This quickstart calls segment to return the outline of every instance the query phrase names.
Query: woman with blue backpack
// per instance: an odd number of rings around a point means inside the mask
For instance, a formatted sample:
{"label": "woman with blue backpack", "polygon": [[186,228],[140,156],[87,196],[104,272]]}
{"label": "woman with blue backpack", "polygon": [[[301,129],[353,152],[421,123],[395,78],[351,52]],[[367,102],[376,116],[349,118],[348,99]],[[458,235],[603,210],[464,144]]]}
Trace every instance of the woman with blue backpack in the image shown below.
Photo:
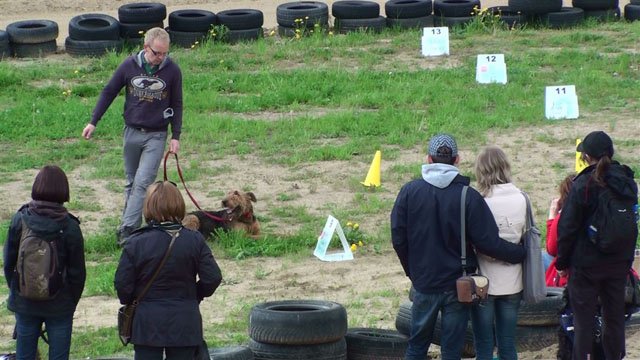
{"label": "woman with blue backpack", "polygon": [[577,175],[564,205],[558,226],[558,257],[555,265],[559,275],[563,277],[571,274],[567,285],[574,323],[573,360],[593,359],[593,337],[597,312],[600,308],[603,330],[602,345],[606,360],[622,359],[625,354],[625,282],[633,260],[638,232],[637,223],[637,185],[634,180],[634,173],[629,167],[612,160],[614,152],[612,139],[604,131],[595,131],[588,134],[577,148],[588,166]]}

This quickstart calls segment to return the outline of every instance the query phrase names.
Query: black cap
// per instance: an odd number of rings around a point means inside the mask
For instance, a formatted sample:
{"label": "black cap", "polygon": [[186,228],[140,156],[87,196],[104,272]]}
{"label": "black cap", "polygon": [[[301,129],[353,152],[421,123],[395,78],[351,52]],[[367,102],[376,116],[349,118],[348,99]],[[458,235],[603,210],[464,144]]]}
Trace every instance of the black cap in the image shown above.
{"label": "black cap", "polygon": [[583,141],[579,143],[577,147],[577,151],[584,153],[594,158],[598,159],[604,156],[612,157],[614,153],[613,143],[611,139],[605,132],[601,131],[593,131],[586,136]]}

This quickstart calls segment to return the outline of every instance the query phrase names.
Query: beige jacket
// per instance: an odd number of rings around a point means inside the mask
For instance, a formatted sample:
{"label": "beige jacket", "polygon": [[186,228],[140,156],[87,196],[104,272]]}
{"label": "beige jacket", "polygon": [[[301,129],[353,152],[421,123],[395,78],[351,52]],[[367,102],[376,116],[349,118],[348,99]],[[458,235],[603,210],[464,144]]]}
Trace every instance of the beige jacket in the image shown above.
{"label": "beige jacket", "polygon": [[[502,239],[514,243],[519,243],[526,224],[526,201],[520,190],[512,183],[492,185],[492,191],[485,199],[493,215],[499,229],[499,234]],[[478,254],[478,258],[480,273],[489,278],[489,295],[506,295],[518,293],[523,290],[522,275],[522,264],[511,264],[497,260],[482,254]]]}

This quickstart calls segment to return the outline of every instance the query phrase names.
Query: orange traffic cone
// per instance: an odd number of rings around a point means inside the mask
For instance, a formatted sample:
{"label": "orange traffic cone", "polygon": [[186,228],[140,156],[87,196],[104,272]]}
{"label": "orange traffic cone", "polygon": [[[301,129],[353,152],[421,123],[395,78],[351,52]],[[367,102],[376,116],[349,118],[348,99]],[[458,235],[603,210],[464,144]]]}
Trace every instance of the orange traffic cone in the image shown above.
{"label": "orange traffic cone", "polygon": [[371,186],[378,187],[381,185],[380,173],[381,157],[381,150],[376,151],[376,152],[365,180],[364,182],[361,182],[364,186],[371,187]]}

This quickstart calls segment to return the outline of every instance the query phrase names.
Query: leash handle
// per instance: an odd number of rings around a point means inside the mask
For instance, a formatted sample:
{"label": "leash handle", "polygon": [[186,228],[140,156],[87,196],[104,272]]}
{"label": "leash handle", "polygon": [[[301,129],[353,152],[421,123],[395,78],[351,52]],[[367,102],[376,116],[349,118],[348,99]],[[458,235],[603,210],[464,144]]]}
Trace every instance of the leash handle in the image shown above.
{"label": "leash handle", "polygon": [[179,164],[178,154],[173,152],[167,151],[167,152],[164,158],[164,162],[163,166],[164,172],[164,181],[168,181],[167,170],[167,162],[170,155],[173,154],[175,158],[176,162],[177,171],[182,184],[185,190],[192,202],[198,210],[202,211],[204,215],[216,221],[220,222],[224,222],[228,221],[221,217],[217,217],[202,209],[197,202],[187,187],[185,182],[181,168]]}

